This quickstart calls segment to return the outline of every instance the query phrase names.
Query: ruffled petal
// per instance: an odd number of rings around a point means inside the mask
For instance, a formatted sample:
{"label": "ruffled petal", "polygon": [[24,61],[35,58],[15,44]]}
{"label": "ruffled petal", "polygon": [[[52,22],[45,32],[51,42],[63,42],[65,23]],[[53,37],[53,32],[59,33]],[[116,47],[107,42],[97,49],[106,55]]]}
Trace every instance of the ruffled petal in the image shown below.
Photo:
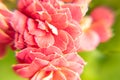
{"label": "ruffled petal", "polygon": [[[16,10],[13,15],[12,18],[11,23],[12,27],[15,31],[20,33],[23,34],[24,34],[24,32],[26,28],[27,21],[27,17],[23,14],[20,12]],[[18,20],[19,20],[19,21],[18,22]]]}
{"label": "ruffled petal", "polygon": [[[78,22],[80,22],[82,15],[81,9],[79,5],[73,4],[66,4],[61,7],[65,8],[69,8],[71,12],[72,18]],[[77,12],[77,16],[76,14]]]}
{"label": "ruffled petal", "polygon": [[8,43],[12,41],[12,40],[9,35],[4,32],[4,31],[0,29],[0,43]]}
{"label": "ruffled petal", "polygon": [[81,32],[81,28],[79,24],[73,21],[71,22],[70,22],[68,26],[65,30],[67,32],[72,36],[73,40],[74,40],[78,37],[80,36],[82,31]]}
{"label": "ruffled petal", "polygon": [[97,47],[100,42],[100,40],[99,36],[95,31],[91,30],[87,30],[87,31],[83,33],[81,37],[78,39],[80,41],[76,41],[76,44],[79,43],[79,50],[77,51],[89,51],[93,50]]}
{"label": "ruffled petal", "polygon": [[78,73],[75,72],[67,68],[62,68],[61,72],[66,76],[66,80],[80,80],[80,78],[78,74]]}
{"label": "ruffled petal", "polygon": [[69,40],[67,35],[65,31],[61,30],[61,32],[60,30],[57,36],[54,36],[55,40],[55,41],[54,45],[58,47],[63,51],[67,49],[68,42]]}
{"label": "ruffled petal", "polygon": [[[29,18],[27,22],[28,28],[27,26],[29,34],[36,36],[45,36],[46,34],[46,32],[40,29],[38,28],[40,28],[37,23],[37,21],[36,23],[33,19]],[[41,27],[45,28],[44,27],[46,26],[42,24]],[[40,21],[39,24],[40,26]]]}
{"label": "ruffled petal", "polygon": [[22,64],[14,65],[13,68],[16,72],[18,74],[22,76],[22,77],[29,78],[27,77],[32,77],[33,74],[35,74],[35,72],[39,70],[48,64],[48,61],[39,59],[38,58],[34,58],[36,59],[29,65],[25,64]]}
{"label": "ruffled petal", "polygon": [[49,34],[44,35],[46,36],[35,36],[35,40],[37,44],[40,48],[46,48],[53,45],[54,43],[54,39],[53,35],[49,33]]}

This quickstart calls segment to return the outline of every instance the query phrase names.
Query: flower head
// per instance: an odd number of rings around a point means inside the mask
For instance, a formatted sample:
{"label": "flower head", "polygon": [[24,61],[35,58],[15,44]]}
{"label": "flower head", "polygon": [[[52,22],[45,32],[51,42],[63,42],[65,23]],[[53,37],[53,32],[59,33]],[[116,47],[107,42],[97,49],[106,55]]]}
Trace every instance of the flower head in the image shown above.
{"label": "flower head", "polygon": [[75,53],[63,54],[61,50],[59,48],[52,46],[51,47],[42,49],[30,48],[23,49],[23,50],[17,53],[17,58],[19,62],[19,64],[13,66],[13,68],[17,74],[21,75],[22,77],[29,78],[31,80],[80,80],[79,75],[82,71],[85,63],[84,62],[82,58],[80,57]]}
{"label": "flower head", "polygon": [[[100,38],[101,43],[102,42],[105,42],[109,40],[112,36],[112,28],[111,30],[112,25],[114,22],[114,15],[113,11],[106,7],[102,6],[96,8],[91,12],[91,16],[93,20],[92,27],[93,30],[96,31]],[[101,13],[103,14],[100,14]]]}
{"label": "flower head", "polygon": [[[74,44],[77,39],[77,37],[81,35],[81,29],[79,23],[81,16],[80,8],[79,6],[74,4],[68,5],[61,5],[59,2],[59,0],[19,0],[18,5],[18,10],[15,10],[13,14],[13,18],[15,18],[11,20],[11,24],[13,28],[16,32],[15,37],[15,47],[19,49],[22,49],[29,46],[35,47],[46,48],[53,45],[59,47],[62,51],[66,52],[66,53],[71,51],[76,48],[75,47]],[[77,11],[77,15],[76,17],[76,13]]]}

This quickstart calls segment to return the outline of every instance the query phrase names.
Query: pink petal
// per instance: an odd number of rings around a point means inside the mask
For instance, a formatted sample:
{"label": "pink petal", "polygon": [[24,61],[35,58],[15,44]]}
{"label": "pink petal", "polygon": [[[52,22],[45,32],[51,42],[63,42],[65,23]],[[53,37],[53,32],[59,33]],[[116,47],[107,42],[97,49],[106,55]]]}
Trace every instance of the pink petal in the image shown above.
{"label": "pink petal", "polygon": [[61,72],[66,76],[66,80],[80,80],[80,78],[78,74],[71,70],[67,68],[62,68]]}
{"label": "pink petal", "polygon": [[33,46],[37,45],[35,42],[34,37],[35,36],[31,35],[25,30],[24,35],[24,39],[26,40],[24,40],[28,45]]}
{"label": "pink petal", "polygon": [[18,74],[22,76],[23,77],[28,78],[32,77],[32,75],[36,73],[36,71],[40,70],[42,68],[48,64],[48,62],[47,61],[36,58],[30,65],[26,66],[26,64],[22,66],[18,64],[19,65],[14,65],[13,68],[16,72]]}
{"label": "pink petal", "polygon": [[43,49],[40,51],[44,53],[42,54],[45,54],[47,56],[52,54],[56,55],[54,54],[62,54],[62,52],[58,47],[54,46],[51,46],[45,49]]}
{"label": "pink petal", "polygon": [[63,8],[59,10],[56,11],[59,13],[63,13],[67,15],[67,20],[71,20],[72,18],[71,12],[69,8]]}
{"label": "pink petal", "polygon": [[[44,8],[49,14],[53,14],[57,12],[56,11],[55,7],[53,7],[54,4],[55,3],[56,3],[57,6],[57,3],[55,1],[54,3],[55,0],[48,0],[50,1],[42,2],[41,3]],[[54,1],[53,5],[49,2],[52,1],[53,1],[53,3]]]}
{"label": "pink petal", "polygon": [[6,18],[2,15],[0,13],[0,29],[4,30],[5,31],[9,28],[8,23],[7,25]]}
{"label": "pink petal", "polygon": [[55,41],[54,45],[58,47],[63,51],[67,49],[68,41],[69,40],[67,35],[65,31],[61,30],[60,30],[57,36],[54,36],[55,40]]}
{"label": "pink petal", "polygon": [[7,43],[11,42],[12,39],[8,36],[10,35],[8,35],[0,29],[0,43]]}
{"label": "pink petal", "polygon": [[18,5],[17,5],[20,11],[21,10],[22,10],[27,6],[33,2],[33,0],[19,0],[18,3]]}
{"label": "pink petal", "polygon": [[76,0],[61,0],[64,1],[66,3],[70,3]]}
{"label": "pink petal", "polygon": [[28,67],[30,65],[28,64],[16,64],[18,65],[14,65],[12,66],[15,71],[19,69],[21,69],[25,67]]}
{"label": "pink petal", "polygon": [[57,13],[57,14],[50,15],[52,16],[52,20],[51,24],[53,24],[56,28],[61,29],[63,29],[67,27],[67,21],[68,19],[66,14],[61,13]]}
{"label": "pink petal", "polygon": [[74,62],[78,63],[82,65],[85,65],[85,61],[76,53],[68,53],[70,54],[65,54],[64,56],[67,61]]}
{"label": "pink petal", "polygon": [[37,11],[37,13],[32,15],[36,17],[34,18],[40,19],[42,21],[46,21],[50,22],[52,20],[51,17],[51,16],[48,12],[44,11]]}
{"label": "pink petal", "polygon": [[53,80],[66,80],[66,78],[64,74],[65,73],[63,73],[59,70],[57,71],[55,71],[53,75],[53,77],[54,75]]}
{"label": "pink petal", "polygon": [[[107,25],[108,23],[110,28],[112,24],[113,24],[114,20],[114,13],[112,12],[113,11],[108,8],[104,6],[102,6],[95,8],[91,13],[91,15],[94,21],[104,20],[106,23]],[[103,14],[100,14],[101,13]]]}
{"label": "pink petal", "polygon": [[62,53],[70,53],[76,51],[74,41],[72,37],[68,34],[67,34],[69,41],[68,40],[67,49]]}
{"label": "pink petal", "polygon": [[47,71],[41,70],[43,71],[38,72],[31,78],[29,79],[32,80],[51,80],[52,78],[52,72],[51,71]]}
{"label": "pink petal", "polygon": [[18,33],[16,33],[15,36],[15,46],[14,44],[15,48],[22,49],[26,47],[24,42],[23,35],[22,35]]}
{"label": "pink petal", "polygon": [[101,42],[105,42],[109,40],[112,36],[112,29],[107,27],[106,24],[108,24],[100,21],[98,22],[96,22],[96,23],[92,25],[92,29],[99,35],[100,39]]}
{"label": "pink petal", "polygon": [[12,26],[14,30],[22,34],[24,34],[25,28],[26,30],[26,25],[27,17],[25,15],[18,11],[15,11],[12,18],[11,23]]}
{"label": "pink petal", "polygon": [[30,54],[34,48],[26,48],[22,50],[16,54],[17,59],[19,63],[31,63],[35,58],[36,57],[32,58],[30,56],[29,58]]}
{"label": "pink petal", "polygon": [[79,73],[80,75],[83,71],[84,65],[82,65],[76,62],[69,62],[69,66],[66,68],[68,68],[74,71],[75,72]]}
{"label": "pink petal", "polygon": [[64,30],[66,31],[72,36],[73,40],[74,40],[81,35],[81,31],[82,32],[79,24],[73,21],[69,23],[67,24],[69,24],[67,28]]}
{"label": "pink petal", "polygon": [[54,38],[52,34],[49,33],[44,36],[35,36],[35,40],[37,44],[40,48],[46,48],[53,45],[54,43]]}
{"label": "pink petal", "polygon": [[[69,8],[71,12],[72,16],[72,18],[78,22],[80,22],[82,15],[81,9],[79,5],[73,4],[66,4],[62,6],[64,7],[62,8]],[[76,14],[77,12],[77,16]]]}
{"label": "pink petal", "polygon": [[53,60],[51,62],[54,66],[63,67],[65,67],[69,65],[67,60],[61,55],[61,57]]}
{"label": "pink petal", "polygon": [[[36,27],[39,27],[37,23],[38,22],[36,22],[32,19],[29,18],[27,23],[28,27],[29,34],[31,34],[37,36],[45,36],[46,34],[46,32]],[[43,27],[45,26],[40,26]]]}
{"label": "pink petal", "polygon": [[36,0],[33,0],[35,1],[31,1],[33,2],[25,6],[25,8],[23,8],[23,12],[28,15],[32,17],[32,18],[36,18],[37,17],[33,16],[36,12],[37,14],[37,11],[42,11],[42,7],[43,8],[41,4]]}
{"label": "pink petal", "polygon": [[50,30],[54,35],[58,35],[58,29],[53,25],[47,22],[46,23],[48,26]]}
{"label": "pink petal", "polygon": [[[93,50],[97,47],[100,42],[100,39],[97,33],[92,30],[87,30],[87,31],[83,33],[78,42],[79,42],[80,46],[79,45],[79,50],[77,51],[84,51],[82,50],[86,51],[90,51]],[[77,42],[76,41],[76,43],[77,43]]]}

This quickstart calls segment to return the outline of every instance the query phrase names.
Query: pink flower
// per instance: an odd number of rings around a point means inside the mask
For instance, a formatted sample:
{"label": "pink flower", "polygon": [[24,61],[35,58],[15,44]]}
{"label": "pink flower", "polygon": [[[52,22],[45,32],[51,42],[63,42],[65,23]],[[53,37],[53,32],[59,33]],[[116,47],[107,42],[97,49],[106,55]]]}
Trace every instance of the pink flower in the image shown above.
{"label": "pink flower", "polygon": [[98,36],[99,34],[100,40],[101,42],[105,42],[109,40],[112,36],[112,29],[111,28],[114,21],[114,14],[109,8],[102,6],[95,8],[91,13],[91,17],[93,18],[92,29],[97,32]]}
{"label": "pink flower", "polygon": [[0,4],[0,58],[2,58],[5,54],[6,46],[10,44],[12,44],[10,43],[14,40],[12,39],[14,36],[14,32],[9,23],[9,20],[11,13],[7,8],[1,1]]}
{"label": "pink flower", "polygon": [[[16,32],[15,37],[15,47],[19,49],[22,49],[29,46],[34,47],[46,48],[53,45],[61,49],[65,53],[75,50],[75,44],[74,44],[77,40],[77,36],[78,38],[81,34],[81,30],[80,26],[78,22],[80,21],[81,17],[80,7],[74,4],[75,5],[69,4],[71,5],[61,5],[58,0],[19,0],[18,5],[19,12],[18,10],[16,10],[14,11],[13,16],[11,22],[12,26]],[[76,15],[78,16],[75,16]]]}
{"label": "pink flower", "polygon": [[77,55],[77,53],[75,53],[63,54],[59,48],[52,46],[50,47],[41,49],[39,48],[40,49],[32,48],[28,48],[24,49],[16,54],[18,55],[16,56],[19,62],[19,64],[13,66],[13,68],[17,74],[18,74],[23,77],[28,78],[30,79],[28,80],[80,80],[79,75],[82,71],[84,66],[84,62],[82,58]]}
{"label": "pink flower", "polygon": [[81,39],[79,44],[75,45],[78,46],[80,47],[79,50],[80,51],[88,51],[93,50],[97,47],[100,42],[105,42],[109,40],[112,36],[112,28],[111,28],[114,21],[114,16],[113,12],[109,9],[105,7],[99,7],[95,8],[91,13],[91,16],[89,17],[84,17],[81,21],[80,25],[82,26],[83,33],[81,37],[79,38]]}

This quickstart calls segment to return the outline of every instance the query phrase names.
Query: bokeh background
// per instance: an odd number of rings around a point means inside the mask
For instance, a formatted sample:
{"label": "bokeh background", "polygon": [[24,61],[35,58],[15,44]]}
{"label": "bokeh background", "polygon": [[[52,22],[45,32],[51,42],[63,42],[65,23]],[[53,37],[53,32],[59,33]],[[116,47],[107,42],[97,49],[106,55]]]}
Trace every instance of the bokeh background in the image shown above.
{"label": "bokeh background", "polygon": [[[87,65],[85,66],[83,74],[81,76],[82,80],[120,80],[120,0],[92,0],[91,5],[90,3],[88,14],[94,8],[98,6],[103,5],[109,7],[114,11],[115,15],[115,23],[113,25],[113,31],[114,35],[109,41],[105,43],[101,43],[97,48],[96,50],[88,52],[85,52],[79,53],[85,60],[87,63]],[[4,59],[0,60],[0,80],[25,80],[14,73],[11,66],[12,65],[16,63],[15,56],[14,52],[13,52],[10,50],[8,50],[6,56],[5,55]],[[3,0],[3,2],[7,5],[9,9],[13,10],[15,8],[17,0]]]}

